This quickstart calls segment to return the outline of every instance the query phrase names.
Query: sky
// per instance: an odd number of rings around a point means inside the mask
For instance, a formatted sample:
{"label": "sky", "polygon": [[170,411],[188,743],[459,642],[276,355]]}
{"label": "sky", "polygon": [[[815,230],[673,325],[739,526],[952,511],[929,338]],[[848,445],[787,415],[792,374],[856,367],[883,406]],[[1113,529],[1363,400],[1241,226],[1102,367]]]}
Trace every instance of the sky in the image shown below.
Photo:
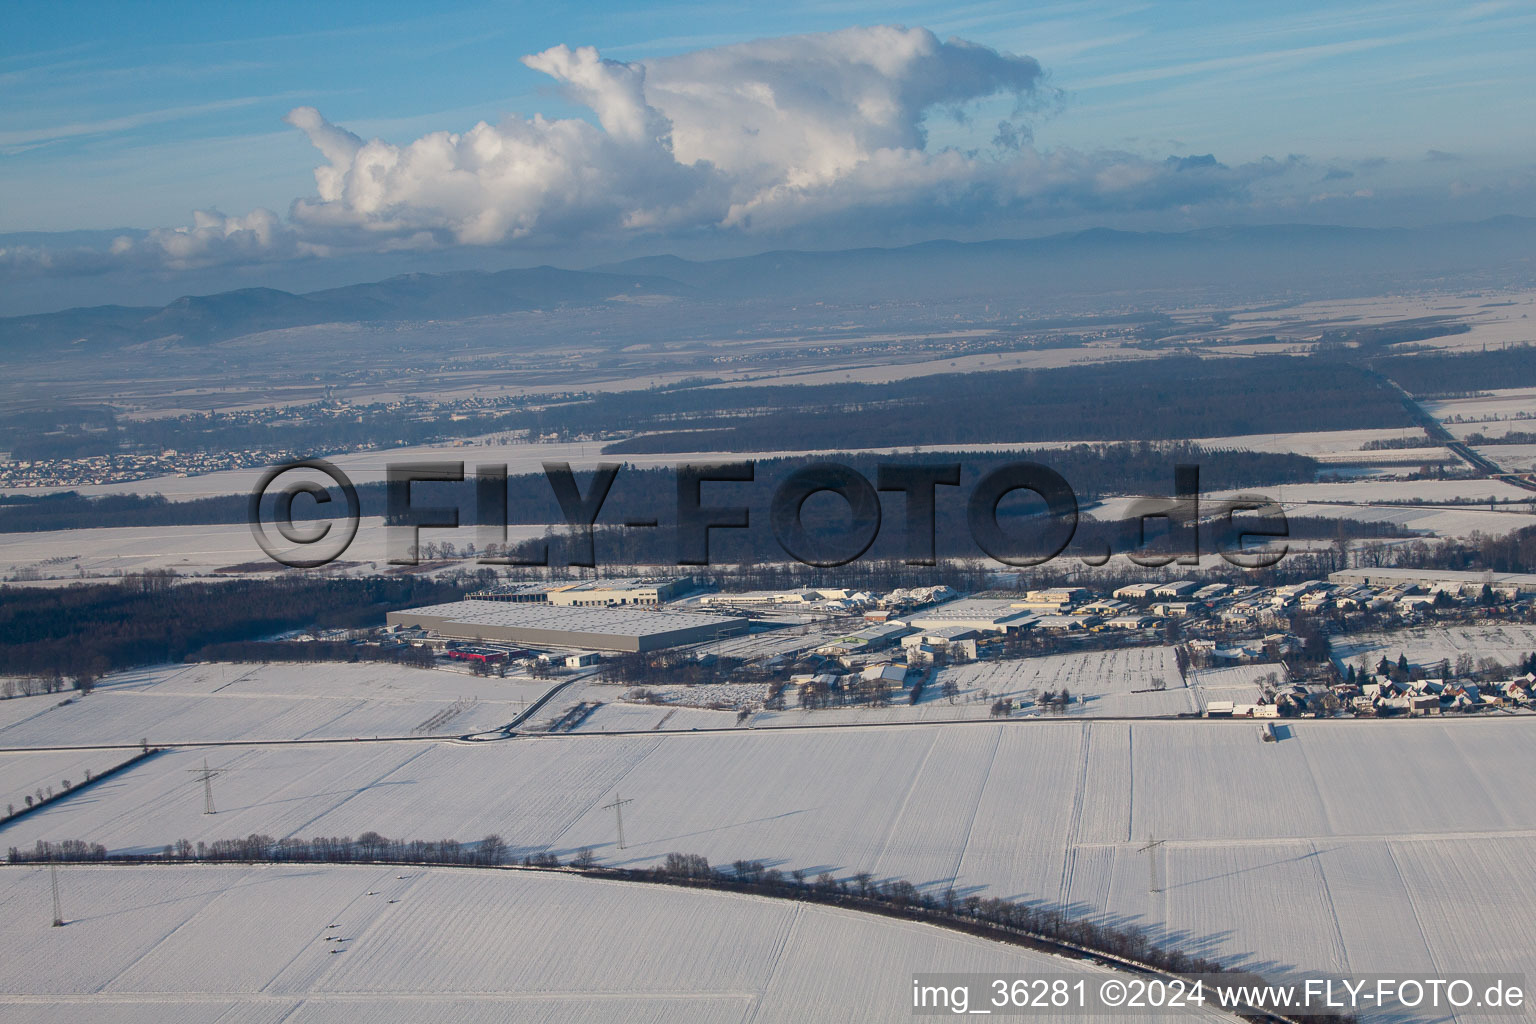
{"label": "sky", "polygon": [[285,277],[337,283],[387,267],[588,265],[652,251],[711,256],[781,247],[829,248],[947,238],[1030,236],[1096,226],[1167,230],[1235,223],[1421,224],[1536,212],[1536,7],[1528,3],[899,3],[521,4],[268,3],[253,5],[10,2],[0,19],[0,280],[35,288],[43,304]]}

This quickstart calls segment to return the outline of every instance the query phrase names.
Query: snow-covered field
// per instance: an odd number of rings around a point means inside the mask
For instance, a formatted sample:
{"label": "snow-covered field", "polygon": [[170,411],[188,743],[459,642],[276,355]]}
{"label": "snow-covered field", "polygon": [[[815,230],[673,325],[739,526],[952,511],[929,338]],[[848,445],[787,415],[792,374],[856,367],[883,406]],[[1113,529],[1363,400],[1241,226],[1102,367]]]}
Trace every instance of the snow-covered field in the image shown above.
{"label": "snow-covered field", "polygon": [[1279,682],[1283,682],[1287,675],[1282,665],[1269,663],[1256,663],[1251,664],[1191,670],[1190,683],[1197,693],[1202,710],[1211,701],[1229,700],[1238,703],[1257,703],[1263,694],[1260,680],[1269,675],[1274,674]]}
{"label": "snow-covered field", "polygon": [[1407,506],[1394,507],[1385,505],[1345,506],[1329,504],[1287,504],[1283,510],[1288,517],[1314,517],[1347,519],[1370,523],[1392,523],[1405,529],[1437,537],[1466,538],[1476,533],[1498,536],[1536,524],[1536,515],[1523,509],[1517,511],[1502,506],[1495,512],[1486,508],[1442,509]]}
{"label": "snow-covered field", "polygon": [[[604,702],[573,731],[586,733],[597,732],[650,731],[686,731],[694,729],[727,729],[737,725],[736,712],[689,707],[655,705],[617,701]],[[542,716],[548,720],[555,716]]]}
{"label": "snow-covered field", "polygon": [[93,776],[129,759],[134,752],[116,751],[39,751],[20,753],[0,753],[0,814],[23,808],[29,795],[36,799],[39,789],[45,796],[65,791],[66,780],[72,787],[86,783],[88,771]]}
{"label": "snow-covered field", "polygon": [[[1465,537],[1476,531],[1491,534],[1501,534],[1536,524],[1536,514],[1529,503],[1533,493],[1497,480],[1385,481],[1365,478],[1337,483],[1288,484],[1256,489],[1284,505],[1286,516],[1311,516],[1394,523],[1408,529],[1449,537]],[[1495,511],[1488,504],[1461,506],[1462,501],[1519,501],[1513,505],[1500,504]],[[1402,503],[1417,501],[1434,508]]]}
{"label": "snow-covered field", "polygon": [[[1509,388],[1489,391],[1486,397],[1442,400],[1423,403],[1425,409],[1442,422],[1448,431],[1458,438],[1464,438],[1473,433],[1479,433],[1485,436],[1503,436],[1511,431],[1536,433],[1536,392],[1536,388]],[[1456,417],[1462,422],[1446,422]]]}
{"label": "snow-covered field", "polygon": [[[1029,723],[539,737],[489,743],[316,744],[290,748],[228,748],[217,755],[231,770],[214,782],[220,813],[206,817],[195,770],[205,755],[195,750],[167,752],[94,789],[0,829],[0,845],[29,845],[37,839],[83,838],[120,850],[156,850],[169,842],[249,835],[357,835],[371,828],[393,836],[474,838],[498,831],[517,855],[547,849],[565,857],[588,846],[606,863],[646,864],[674,851],[704,853],[714,864],[750,857],[780,868],[905,878],[917,884],[1053,901],[1142,923],[1219,958],[1278,971],[1522,970],[1536,953],[1536,894],[1519,882],[1536,850],[1536,788],[1522,784],[1533,766],[1529,720],[1286,722],[1280,743],[1261,743],[1252,723],[1196,721],[1116,722],[1070,719]],[[1166,881],[1150,894],[1145,842],[1164,839]],[[633,800],[625,809],[626,851],[617,850],[610,802],[617,793]]]}
{"label": "snow-covered field", "polygon": [[1530,318],[1536,314],[1536,293],[1524,289],[1471,295],[1430,293],[1376,296],[1353,299],[1328,299],[1234,314],[1228,326],[1231,331],[1241,330],[1247,336],[1273,333],[1283,336],[1316,337],[1322,330],[1333,327],[1378,326],[1415,318],[1432,316],[1449,317],[1470,327],[1468,332],[1427,339],[1414,345],[1450,351],[1473,352],[1492,347],[1536,341],[1536,331]]}
{"label": "snow-covered field", "polygon": [[[918,706],[945,713],[933,717],[989,717],[991,701],[1008,697],[1027,714],[1043,713],[1036,702],[1040,694],[1067,689],[1074,701],[1065,709],[1068,715],[1099,716],[1156,716],[1198,711],[1192,690],[1187,689],[1176,664],[1173,647],[1137,647],[1001,661],[986,661],[941,669],[925,690],[925,700]],[[955,705],[942,695],[942,685],[952,680],[959,689]],[[1164,689],[1154,690],[1155,679],[1162,679]]]}
{"label": "snow-covered field", "polygon": [[1221,450],[1233,449],[1277,453],[1294,453],[1308,456],[1327,462],[1347,462],[1366,461],[1385,452],[1363,449],[1365,444],[1371,441],[1426,437],[1420,428],[1406,427],[1402,428],[1373,428],[1354,430],[1282,432],[1195,439],[1193,443],[1212,449]]}
{"label": "snow-covered field", "polygon": [[[211,524],[202,525],[104,528],[20,533],[0,533],[0,575],[35,574],[45,579],[69,580],[169,568],[179,573],[200,575],[237,566],[254,565],[263,570],[281,571],[282,567],[263,552],[246,524]],[[382,517],[363,517],[356,537],[343,556],[344,561],[361,563],[372,572],[386,568],[389,554]],[[514,541],[542,535],[543,527],[510,525],[507,536]],[[427,540],[446,539],[462,544],[472,540],[469,530],[458,537],[449,532],[427,535]]]}
{"label": "snow-covered field", "polygon": [[[1489,500],[1527,502],[1533,497],[1532,492],[1498,480],[1475,479],[1465,480],[1377,481],[1368,479],[1335,483],[1312,483],[1278,484],[1256,489],[1281,503],[1321,503],[1330,502],[1392,504],[1418,501],[1429,505],[1469,501],[1485,503]],[[1226,497],[1238,492],[1217,492],[1212,498]]]}
{"label": "snow-covered field", "polygon": [[0,961],[0,1013],[10,1023],[237,1021],[259,1024],[353,1021],[387,1024],[424,1021],[661,1022],[880,1021],[908,1016],[914,970],[1022,974],[1071,971],[1111,978],[1107,970],[923,925],[791,901],[533,872],[348,866],[168,867],[68,867],[59,872],[67,926],[52,929],[48,873],[37,868],[0,868],[0,903],[6,907],[10,953]]}
{"label": "snow-covered field", "polygon": [[1419,627],[1387,632],[1360,633],[1334,637],[1331,643],[1332,658],[1341,668],[1348,664],[1357,664],[1363,654],[1373,665],[1384,656],[1395,662],[1400,654],[1405,654],[1410,664],[1432,669],[1446,658],[1454,665],[1463,653],[1475,658],[1493,658],[1507,665],[1514,665],[1536,650],[1536,626],[1513,623],[1493,623],[1484,625]]}
{"label": "snow-covered field", "polygon": [[[807,710],[800,707],[795,686],[787,688],[785,711],[757,711],[739,726],[754,728],[939,722],[990,719],[992,702],[1008,697],[1015,702],[1015,717],[1059,713],[1039,706],[1040,695],[1067,689],[1074,697],[1065,714],[1086,717],[1168,717],[1200,711],[1205,699],[1256,701],[1259,689],[1251,681],[1278,666],[1258,665],[1210,672],[1216,692],[1203,694],[1180,678],[1172,647],[1138,647],[949,666],[931,673],[918,704],[910,704],[905,693],[897,693],[888,707],[848,706]],[[606,702],[575,731],[668,730],[738,727],[734,711],[697,711],[712,704],[760,707],[767,693],[766,685],[747,685],[648,687],[665,705],[636,705],[619,699],[631,689],[586,684],[584,688],[564,691],[543,717],[550,718],[579,701]],[[946,680],[958,687],[953,700],[942,693]],[[1163,679],[1164,689],[1155,690],[1153,680]]]}
{"label": "snow-covered field", "polygon": [[[1473,449],[1479,454],[1487,458],[1506,472],[1521,473],[1536,472],[1536,445],[1526,444],[1500,444],[1479,446]],[[1536,434],[1536,421],[1531,421],[1529,431]]]}
{"label": "snow-covered field", "polygon": [[504,726],[554,684],[522,677],[495,678],[386,664],[312,664],[278,665],[201,663],[130,671],[111,676],[91,694],[60,707],[59,695],[0,700],[0,748],[149,742],[166,743],[426,735],[463,735]]}
{"label": "snow-covered field", "polygon": [[[1475,531],[1497,535],[1536,524],[1536,510],[1531,503],[1533,493],[1498,480],[1403,481],[1383,480],[1364,475],[1344,482],[1287,484],[1250,489],[1280,503],[1287,517],[1324,517],[1388,523],[1438,536],[1465,537]],[[1104,500],[1091,508],[1093,518],[1104,521],[1122,519],[1133,515],[1137,498],[1117,497]],[[1211,494],[1206,501],[1206,510],[1214,510],[1213,501],[1239,493],[1230,491]],[[1516,504],[1500,504],[1492,510],[1486,502],[1491,498],[1503,503],[1513,499]],[[1290,542],[1294,549],[1302,546],[1301,542]],[[1474,500],[1485,504],[1461,504]]]}

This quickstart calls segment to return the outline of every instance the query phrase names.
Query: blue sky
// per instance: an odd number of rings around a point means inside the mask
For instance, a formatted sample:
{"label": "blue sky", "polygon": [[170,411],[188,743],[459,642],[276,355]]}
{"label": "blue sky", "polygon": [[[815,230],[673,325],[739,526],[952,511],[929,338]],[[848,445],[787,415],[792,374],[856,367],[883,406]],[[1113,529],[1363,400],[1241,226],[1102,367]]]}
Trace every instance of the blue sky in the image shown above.
{"label": "blue sky", "polygon": [[[766,248],[775,240],[829,245],[861,236],[861,224],[900,222],[906,237],[1038,233],[1093,224],[1168,228],[1247,220],[1394,224],[1534,212],[1536,8],[1528,3],[867,3],[856,0],[809,4],[453,4],[335,3],[194,4],[42,3],[14,0],[1,16],[0,232],[180,227],[200,208],[239,218],[264,207],[276,223],[217,228],[262,235],[242,253],[281,251],[283,258],[350,251],[386,236],[392,246],[484,244],[549,251],[554,228],[494,237],[456,217],[421,214],[381,227],[379,213],[321,203],[306,229],[282,247],[292,202],[316,196],[317,148],[283,118],[295,107],[315,107],[325,123],[402,147],[435,131],[461,132],[505,117],[601,120],[554,72],[528,67],[519,59],[561,45],[595,47],[604,59],[651,65],[651,83],[664,75],[657,61],[753,40],[876,25],[918,26],[1009,55],[1034,57],[1043,73],[1023,86],[1015,64],[1001,93],[926,110],[926,138],[905,146],[924,159],[948,147],[994,161],[1000,121],[1020,130],[1028,159],[999,169],[945,172],[942,182],[887,195],[842,168],[794,207],[754,205],[770,188],[796,187],[804,167],[789,167],[745,203],[739,190],[712,207],[693,194],[659,201],[650,182],[635,184],[648,198],[592,231],[590,246],[686,247],[705,235],[738,249]],[[1154,177],[1169,159],[1212,153],[1227,176],[1105,197],[1067,188],[1014,194],[1015,178]],[[590,212],[555,222],[563,240],[601,220]],[[387,198],[419,206],[443,182]],[[942,73],[972,74],[967,54],[950,55]],[[714,86],[713,71],[673,66]],[[647,95],[683,131],[684,116]],[[943,176],[927,161],[913,178]],[[890,142],[874,135],[862,158]],[[890,94],[907,96],[903,70]],[[726,209],[757,211],[735,223]]]}

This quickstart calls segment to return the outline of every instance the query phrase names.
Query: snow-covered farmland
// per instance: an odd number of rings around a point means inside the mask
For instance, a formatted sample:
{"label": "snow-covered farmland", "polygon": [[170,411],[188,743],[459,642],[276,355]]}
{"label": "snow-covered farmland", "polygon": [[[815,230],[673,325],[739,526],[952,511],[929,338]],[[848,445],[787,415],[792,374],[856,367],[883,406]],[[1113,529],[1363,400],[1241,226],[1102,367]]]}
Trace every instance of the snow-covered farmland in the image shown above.
{"label": "snow-covered farmland", "polygon": [[[1212,692],[1202,692],[1181,678],[1171,646],[1125,648],[949,666],[932,672],[916,705],[899,692],[886,707],[855,705],[806,710],[799,706],[795,686],[787,688],[785,711],[757,711],[740,724],[732,711],[700,711],[712,704],[760,708],[767,691],[765,685],[710,685],[645,688],[664,702],[658,705],[637,705],[614,700],[629,691],[587,684],[584,689],[563,691],[560,702],[547,708],[547,719],[579,701],[605,701],[576,731],[667,730],[744,727],[757,728],[990,720],[994,700],[1013,699],[1015,716],[1048,714],[1090,717],[1168,717],[1198,712],[1209,699],[1255,702],[1259,695],[1255,680],[1278,666],[1257,665],[1200,674]],[[1041,706],[1040,696],[1067,689],[1074,699],[1064,712]],[[947,681],[956,684],[953,699],[942,692]]]}
{"label": "snow-covered farmland", "polygon": [[[1522,503],[1532,500],[1532,492],[1499,480],[1472,479],[1460,480],[1381,481],[1363,480],[1332,483],[1303,483],[1270,485],[1259,490],[1280,503],[1313,504],[1335,502],[1350,504],[1389,504],[1419,502],[1431,505],[1452,502],[1514,501]],[[1239,491],[1213,493],[1212,499],[1227,497]]]}
{"label": "snow-covered farmland", "polygon": [[1512,431],[1523,432],[1536,432],[1536,388],[1510,388],[1490,391],[1485,397],[1433,401],[1424,403],[1425,409],[1442,422],[1446,429],[1455,436],[1463,439],[1476,432],[1487,436],[1502,436]]}
{"label": "snow-covered farmland", "polygon": [[[1253,489],[1279,503],[1288,517],[1320,517],[1384,523],[1435,536],[1464,537],[1475,531],[1498,535],[1536,524],[1531,492],[1498,480],[1399,481],[1378,479],[1366,475],[1344,482],[1281,484]],[[1138,498],[1114,496],[1092,507],[1093,518],[1109,522],[1133,516]],[[1203,498],[1205,511],[1215,514],[1217,499],[1232,497],[1240,492],[1224,490]],[[1288,545],[1294,550],[1306,545],[1292,540]],[[1490,509],[1489,500],[1498,503]]]}
{"label": "snow-covered farmland", "polygon": [[[1041,713],[1037,698],[1047,692],[1069,691],[1073,701],[1066,709],[1066,714],[1092,716],[1169,716],[1198,710],[1193,693],[1182,680],[1172,647],[1133,647],[1013,660],[978,662],[941,669],[929,685],[926,704],[940,711],[957,712],[946,717],[988,717],[992,701],[1008,698],[1024,713]],[[959,691],[953,706],[941,695],[944,683],[954,681]]]}
{"label": "snow-covered farmland", "polygon": [[1197,693],[1202,711],[1211,701],[1229,700],[1238,703],[1257,703],[1263,695],[1262,680],[1271,675],[1277,676],[1277,681],[1282,681],[1287,677],[1283,666],[1272,663],[1256,663],[1251,664],[1191,670],[1190,683]]}
{"label": "snow-covered farmland", "polygon": [[6,906],[11,953],[0,964],[0,1013],[13,1024],[48,1022],[236,1020],[263,1023],[367,1020],[376,1024],[429,1020],[491,1023],[508,1020],[660,1022],[890,1020],[909,1015],[913,970],[1023,974],[1085,970],[1082,964],[923,925],[790,901],[523,871],[358,867],[92,867],[61,869],[60,883],[68,925],[52,929],[48,873],[34,868],[0,868],[0,902]]}
{"label": "snow-covered farmland", "polygon": [[1412,295],[1388,295],[1346,299],[1331,298],[1282,307],[1236,313],[1226,329],[1231,336],[1254,337],[1263,334],[1315,338],[1327,328],[1384,326],[1419,317],[1441,317],[1469,326],[1469,332],[1443,335],[1418,343],[1428,348],[1468,352],[1533,340],[1530,316],[1536,309],[1536,295],[1529,291],[1513,290],[1494,294],[1459,295],[1431,292]]}
{"label": "snow-covered farmland", "polygon": [[1373,441],[1398,441],[1408,438],[1424,438],[1425,434],[1419,427],[1373,428],[1350,430],[1282,432],[1193,439],[1194,443],[1211,450],[1239,450],[1301,454],[1331,463],[1369,461],[1385,450],[1367,450],[1362,446]]}
{"label": "snow-covered farmland", "polygon": [[766,684],[729,684],[624,687],[589,683],[578,689],[574,688],[562,693],[560,701],[546,707],[542,720],[552,724],[558,720],[561,711],[578,702],[602,702],[599,706],[581,722],[575,731],[620,731],[714,729],[730,728],[737,724],[737,709],[760,706],[768,693]]}
{"label": "snow-covered farmland", "polygon": [[1460,626],[1435,625],[1385,632],[1368,632],[1333,637],[1330,654],[1337,665],[1357,664],[1363,655],[1373,665],[1384,656],[1395,662],[1400,654],[1405,655],[1410,664],[1432,671],[1443,660],[1448,660],[1454,667],[1460,656],[1466,654],[1474,659],[1493,658],[1506,665],[1514,665],[1536,650],[1536,626],[1513,623],[1491,623],[1482,625]]}
{"label": "snow-covered farmland", "polygon": [[[204,575],[223,569],[250,564],[274,572],[282,569],[261,550],[248,525],[241,523],[168,526],[114,527],[19,533],[0,533],[0,574],[71,580],[106,577],[155,569],[171,569],[183,575]],[[345,553],[345,561],[362,563],[374,571],[388,568],[387,534],[381,517],[363,517],[356,537]],[[507,536],[515,541],[543,534],[543,527],[512,525]],[[442,539],[454,539],[451,534],[443,533]]]}
{"label": "snow-covered farmland", "polygon": [[[515,855],[547,850],[566,858],[588,846],[607,864],[651,864],[673,851],[702,853],[716,864],[749,857],[778,868],[907,878],[915,884],[1067,903],[1085,912],[1129,919],[1219,958],[1281,973],[1523,969],[1536,953],[1536,892],[1518,882],[1536,851],[1536,788],[1523,784],[1536,766],[1529,720],[1298,721],[1282,725],[1280,743],[1261,743],[1252,723],[1070,719],[1017,723],[532,737],[486,743],[441,741],[218,750],[217,815],[203,815],[198,750],[165,752],[98,787],[0,828],[0,846],[79,837],[119,850],[151,851],[177,839],[359,834],[370,829],[401,837],[505,837]],[[1166,882],[1149,894],[1146,841],[1162,839]],[[624,809],[627,850],[617,850],[610,802],[617,793],[634,801]],[[1485,907],[1490,885],[1498,890],[1498,908]]]}
{"label": "snow-covered farmland", "polygon": [[[1364,478],[1345,482],[1273,485],[1259,490],[1282,504],[1286,515],[1352,519],[1367,522],[1389,522],[1407,529],[1447,537],[1464,537],[1475,531],[1491,534],[1501,534],[1536,524],[1531,492],[1499,480],[1387,481]],[[1236,493],[1225,492],[1212,499]]]}
{"label": "snow-covered farmland", "polygon": [[[1490,460],[1505,472],[1518,473],[1527,473],[1536,472],[1536,445],[1528,444],[1500,444],[1480,446],[1473,449],[1479,454]],[[1526,430],[1536,434],[1536,421],[1527,422]]]}
{"label": "snow-covered farmland", "polygon": [[6,814],[25,807],[29,796],[36,800],[47,797],[87,782],[89,776],[95,776],[129,759],[133,754],[123,751],[40,751],[20,753],[0,753],[0,813]]}
{"label": "snow-covered farmland", "polygon": [[504,726],[551,687],[549,682],[519,677],[497,678],[386,664],[331,664],[274,665],[198,663],[131,671],[111,676],[89,695],[61,705],[57,696],[21,698],[0,702],[0,747],[137,743],[142,739],[162,743],[427,735],[463,735]]}
{"label": "snow-covered farmland", "polygon": [[[693,707],[661,705],[621,701],[607,701],[598,707],[574,731],[583,732],[662,731],[685,731],[697,729],[720,729],[731,728],[738,725],[736,712]],[[546,721],[553,721],[556,716],[545,715]]]}
{"label": "snow-covered farmland", "polygon": [[[1536,524],[1536,517],[1524,506],[1500,506],[1496,511],[1483,507],[1448,508],[1385,504],[1356,506],[1329,504],[1286,504],[1283,510],[1288,517],[1340,518],[1366,523],[1389,523],[1407,530],[1434,537],[1467,538],[1476,533],[1498,536]],[[1292,541],[1291,550],[1298,550],[1302,545]]]}

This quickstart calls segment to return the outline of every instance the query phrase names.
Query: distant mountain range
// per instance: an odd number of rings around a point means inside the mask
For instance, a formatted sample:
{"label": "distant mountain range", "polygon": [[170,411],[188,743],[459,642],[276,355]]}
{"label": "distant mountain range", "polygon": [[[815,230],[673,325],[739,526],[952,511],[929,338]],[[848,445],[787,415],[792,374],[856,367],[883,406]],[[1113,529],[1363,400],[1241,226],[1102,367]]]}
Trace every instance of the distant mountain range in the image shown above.
{"label": "distant mountain range", "polygon": [[635,273],[618,274],[539,267],[495,272],[465,271],[443,274],[410,274],[375,282],[300,294],[267,288],[249,288],[202,296],[184,296],[163,307],[100,306],[0,319],[0,348],[81,344],[108,349],[161,340],[202,345],[263,331],[327,323],[443,320],[606,301],[620,296],[675,295],[691,292],[688,285]]}
{"label": "distant mountain range", "polygon": [[1046,297],[1059,292],[1117,294],[1148,291],[1219,289],[1271,294],[1289,288],[1417,287],[1424,282],[1502,272],[1536,279],[1536,219],[1508,216],[1479,222],[1404,229],[1375,229],[1317,225],[1283,225],[1202,229],[1172,233],[1097,229],[1026,240],[1009,239],[969,243],[934,241],[897,248],[820,252],[782,251],[732,259],[696,262],[669,256],[642,258],[592,268],[611,273],[653,275],[686,284],[700,293],[721,297],[776,295],[809,298],[878,299],[980,296]]}
{"label": "distant mountain range", "polygon": [[163,307],[103,306],[0,319],[0,349],[46,351],[65,344],[106,351],[156,341],[203,345],[268,330],[327,323],[440,320],[607,302],[618,297],[669,296],[703,300],[779,299],[859,302],[965,298],[1047,299],[1063,294],[1102,295],[1116,306],[1132,305],[1134,293],[1180,291],[1270,294],[1321,289],[1330,295],[1417,288],[1425,284],[1528,283],[1536,276],[1536,219],[1507,216],[1479,222],[1404,229],[1374,229],[1303,225],[1220,228],[1171,233],[1092,230],[1036,239],[975,242],[932,241],[909,246],[821,252],[785,251],[699,262],[663,254],[576,271],[545,267],[488,272],[419,273],[299,295],[264,287],[180,298]]}

